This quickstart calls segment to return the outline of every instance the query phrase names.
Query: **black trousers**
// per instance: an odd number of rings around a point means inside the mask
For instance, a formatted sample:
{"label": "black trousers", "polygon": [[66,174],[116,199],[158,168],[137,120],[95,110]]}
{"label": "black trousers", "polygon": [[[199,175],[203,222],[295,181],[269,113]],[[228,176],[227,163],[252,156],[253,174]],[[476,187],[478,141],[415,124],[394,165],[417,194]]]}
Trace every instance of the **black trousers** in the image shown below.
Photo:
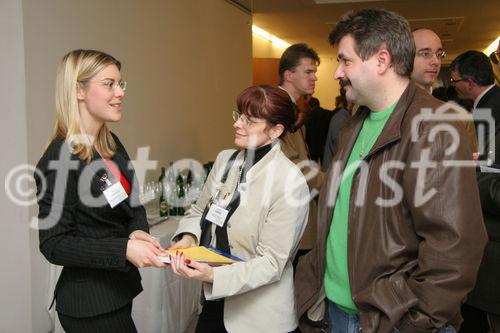
{"label": "black trousers", "polygon": [[202,310],[198,320],[195,333],[227,333],[226,329],[225,329],[223,317],[224,313],[224,300],[213,301],[209,301],[205,300]]}
{"label": "black trousers", "polygon": [[123,307],[114,311],[107,313],[91,317],[78,318],[65,315],[58,313],[58,316],[61,324],[66,333],[90,333],[88,332],[97,333],[137,333],[137,330],[131,316],[132,302]]}
{"label": "black trousers", "polygon": [[461,313],[464,320],[458,333],[489,333],[489,326],[486,312],[476,308],[466,303],[464,303],[461,308]]}

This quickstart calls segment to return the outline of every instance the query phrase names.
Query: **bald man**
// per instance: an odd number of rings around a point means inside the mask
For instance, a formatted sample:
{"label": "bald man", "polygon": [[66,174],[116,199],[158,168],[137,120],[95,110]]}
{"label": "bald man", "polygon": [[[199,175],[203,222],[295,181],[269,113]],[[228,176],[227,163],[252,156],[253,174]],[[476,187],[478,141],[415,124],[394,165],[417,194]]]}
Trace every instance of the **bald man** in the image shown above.
{"label": "bald man", "polygon": [[[433,85],[437,79],[440,71],[442,60],[445,58],[446,54],[442,46],[441,40],[435,32],[429,29],[422,28],[413,31],[413,36],[416,47],[413,70],[411,74],[411,80],[428,92],[432,93]],[[467,131],[473,155],[473,159],[479,158],[476,132],[471,114],[463,110],[457,108],[455,111],[467,116],[468,121],[464,121],[464,125]]]}
{"label": "bald man", "polygon": [[416,47],[416,55],[415,55],[413,71],[410,78],[418,85],[430,93],[432,92],[432,87],[438,76],[440,71],[442,59],[446,56],[446,54],[442,46],[441,40],[437,34],[431,30],[427,29],[418,29],[413,32],[413,35]]}

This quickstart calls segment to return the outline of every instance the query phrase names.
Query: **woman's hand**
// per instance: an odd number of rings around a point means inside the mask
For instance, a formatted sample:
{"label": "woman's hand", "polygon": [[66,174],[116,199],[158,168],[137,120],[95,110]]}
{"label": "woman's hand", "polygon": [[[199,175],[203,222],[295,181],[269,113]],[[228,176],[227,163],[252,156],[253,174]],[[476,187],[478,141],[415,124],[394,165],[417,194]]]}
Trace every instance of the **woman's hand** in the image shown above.
{"label": "woman's hand", "polygon": [[129,239],[127,245],[126,254],[127,260],[137,267],[139,268],[152,266],[160,268],[167,267],[162,261],[158,259],[158,256],[166,254],[163,250],[154,245],[149,241],[138,239]]}
{"label": "woman's hand", "polygon": [[207,264],[194,261],[185,258],[181,250],[178,250],[175,256],[170,256],[171,263],[170,264],[174,273],[185,278],[190,279],[198,280],[210,283],[213,283],[213,268]]}
{"label": "woman's hand", "polygon": [[156,238],[147,233],[142,230],[136,230],[129,234],[129,239],[136,239],[148,242],[150,243],[159,249],[163,251],[165,250],[161,247],[161,245]]}
{"label": "woman's hand", "polygon": [[195,236],[189,233],[184,233],[182,237],[179,241],[175,243],[169,248],[170,250],[175,249],[180,249],[192,247],[196,246],[197,244]]}

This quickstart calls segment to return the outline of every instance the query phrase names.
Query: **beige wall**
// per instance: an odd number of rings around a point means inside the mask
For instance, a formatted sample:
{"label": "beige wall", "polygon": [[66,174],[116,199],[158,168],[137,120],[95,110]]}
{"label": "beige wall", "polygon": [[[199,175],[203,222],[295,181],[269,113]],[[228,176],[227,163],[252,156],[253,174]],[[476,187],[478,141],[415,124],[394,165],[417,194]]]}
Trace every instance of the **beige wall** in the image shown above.
{"label": "beige wall", "polygon": [[[339,88],[338,81],[333,79],[333,74],[337,64],[336,59],[330,56],[324,56],[320,55],[321,62],[317,72],[318,79],[314,96],[319,99],[322,107],[331,110],[334,108],[335,98],[339,93]],[[252,56],[255,58],[280,58],[285,49],[281,48],[258,36],[253,35],[252,42]]]}
{"label": "beige wall", "polygon": [[153,158],[164,164],[171,160],[187,157],[193,157],[202,161],[213,160],[219,150],[232,145],[232,126],[231,114],[237,94],[251,83],[251,17],[222,0],[170,1],[146,0],[94,0],[82,1],[50,0],[46,1],[24,0],[28,105],[30,141],[29,156],[33,161],[38,158],[52,128],[54,120],[53,103],[54,78],[57,64],[64,53],[75,48],[93,48],[106,51],[118,58],[123,64],[122,76],[129,82],[124,108],[124,117],[119,124],[112,126],[133,156],[136,146],[151,145]]}
{"label": "beige wall", "polygon": [[252,56],[255,58],[280,58],[282,54],[285,49],[272,43],[265,39],[257,35],[252,34]]}
{"label": "beige wall", "polygon": [[[2,119],[0,127],[0,147],[2,154],[2,161],[0,165],[0,176],[3,181],[13,168],[27,162],[27,154],[24,57],[22,5],[18,0],[2,0],[0,4],[0,39],[3,47],[0,53],[0,106]],[[0,278],[0,332],[24,333],[32,331],[30,283],[31,278],[30,261],[30,243],[28,226],[29,214],[28,207],[20,206],[11,201],[6,191],[0,191],[0,210],[1,214],[0,233],[2,240],[0,244],[1,261]],[[14,189],[13,183],[8,181],[9,189]],[[22,183],[27,186],[27,181]]]}
{"label": "beige wall", "polygon": [[[24,47],[26,78],[26,120],[22,123],[28,130],[18,142],[27,141],[27,156],[31,164],[36,163],[43,151],[54,123],[54,87],[56,67],[62,56],[70,50],[78,48],[91,48],[107,51],[123,63],[122,77],[129,82],[123,109],[124,117],[120,123],[112,126],[127,148],[132,158],[136,156],[137,147],[151,146],[150,158],[159,161],[159,165],[166,165],[168,161],[189,157],[204,162],[215,159],[218,152],[233,145],[233,134],[231,114],[237,94],[251,84],[251,17],[223,0],[192,0],[188,1],[158,0],[95,0],[79,1],[57,0],[23,0],[19,23],[24,21]],[[48,277],[48,264],[39,252],[37,233],[32,229],[29,242],[31,265],[18,270],[26,270],[31,278],[31,311],[33,332],[47,332],[51,326],[46,310]],[[158,179],[159,169],[146,175],[150,179]],[[36,207],[31,207],[31,213],[36,214]]]}

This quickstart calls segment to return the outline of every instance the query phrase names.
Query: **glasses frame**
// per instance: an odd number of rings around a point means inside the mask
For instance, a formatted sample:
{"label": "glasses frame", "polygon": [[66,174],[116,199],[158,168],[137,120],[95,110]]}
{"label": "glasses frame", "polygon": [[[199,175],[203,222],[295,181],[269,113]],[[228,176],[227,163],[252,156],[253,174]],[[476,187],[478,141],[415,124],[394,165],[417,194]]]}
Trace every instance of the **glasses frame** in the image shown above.
{"label": "glasses frame", "polygon": [[115,90],[119,87],[122,91],[126,91],[128,85],[127,81],[122,80],[118,81],[110,80],[98,81],[100,82],[88,80],[90,81],[78,81],[83,84],[92,83],[98,84],[106,88],[110,91],[114,91]]}
{"label": "glasses frame", "polygon": [[441,49],[434,52],[431,51],[427,49],[424,49],[417,52],[416,51],[416,55],[421,57],[425,59],[430,59],[435,55],[437,59],[443,60],[446,56],[446,51]]}
{"label": "glasses frame", "polygon": [[450,84],[453,85],[454,85],[459,82],[463,81],[467,81],[469,79],[463,78],[461,78],[457,80],[455,80],[452,78],[450,78]]}
{"label": "glasses frame", "polygon": [[238,110],[234,110],[233,112],[232,110],[232,117],[235,122],[236,122],[239,120],[241,120],[242,124],[246,127],[250,127],[255,124],[261,123],[265,123],[266,121],[267,120],[260,121],[256,121],[250,120],[247,116],[243,114],[239,111]]}

